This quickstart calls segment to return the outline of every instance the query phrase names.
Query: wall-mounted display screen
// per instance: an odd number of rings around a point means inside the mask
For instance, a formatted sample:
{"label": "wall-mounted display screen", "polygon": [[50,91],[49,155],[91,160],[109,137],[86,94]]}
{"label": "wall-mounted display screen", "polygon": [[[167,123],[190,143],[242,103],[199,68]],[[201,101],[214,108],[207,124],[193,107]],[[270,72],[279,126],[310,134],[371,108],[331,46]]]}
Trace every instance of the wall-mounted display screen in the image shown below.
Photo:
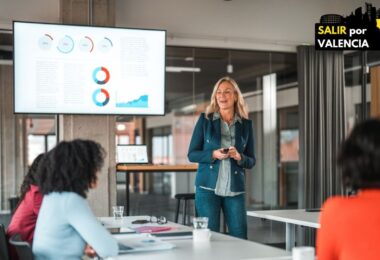
{"label": "wall-mounted display screen", "polygon": [[13,25],[14,41],[14,83],[15,113],[75,114],[105,114],[128,115],[163,115],[165,110],[165,57],[166,31],[141,29],[119,28],[19,22],[14,21]]}

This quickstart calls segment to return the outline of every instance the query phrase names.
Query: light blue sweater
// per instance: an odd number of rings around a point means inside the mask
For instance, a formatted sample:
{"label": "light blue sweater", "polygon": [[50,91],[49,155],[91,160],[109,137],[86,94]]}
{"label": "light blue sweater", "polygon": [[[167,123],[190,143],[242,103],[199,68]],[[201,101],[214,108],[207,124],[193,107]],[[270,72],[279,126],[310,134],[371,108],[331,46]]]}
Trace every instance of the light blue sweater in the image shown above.
{"label": "light blue sweater", "polygon": [[118,246],[117,242],[105,228],[104,228],[93,214],[87,202],[84,198],[73,192],[54,192],[44,196],[42,204],[37,221],[34,237],[33,246],[33,252],[37,260],[44,259],[81,259],[84,253],[85,244],[90,244],[100,257],[114,256],[118,254]]}

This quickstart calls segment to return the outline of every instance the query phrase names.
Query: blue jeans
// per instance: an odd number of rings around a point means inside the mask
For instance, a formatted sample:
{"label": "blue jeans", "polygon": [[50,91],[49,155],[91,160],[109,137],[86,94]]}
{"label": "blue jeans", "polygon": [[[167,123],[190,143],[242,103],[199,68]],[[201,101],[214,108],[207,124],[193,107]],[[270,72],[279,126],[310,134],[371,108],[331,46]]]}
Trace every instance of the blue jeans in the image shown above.
{"label": "blue jeans", "polygon": [[243,239],[247,239],[247,221],[245,203],[245,198],[244,194],[237,195],[232,197],[215,195],[214,191],[201,188],[197,187],[196,189],[195,200],[196,208],[198,216],[203,217],[209,217],[208,227],[211,231],[220,232],[220,213],[222,209],[224,216],[229,231],[229,235]]}

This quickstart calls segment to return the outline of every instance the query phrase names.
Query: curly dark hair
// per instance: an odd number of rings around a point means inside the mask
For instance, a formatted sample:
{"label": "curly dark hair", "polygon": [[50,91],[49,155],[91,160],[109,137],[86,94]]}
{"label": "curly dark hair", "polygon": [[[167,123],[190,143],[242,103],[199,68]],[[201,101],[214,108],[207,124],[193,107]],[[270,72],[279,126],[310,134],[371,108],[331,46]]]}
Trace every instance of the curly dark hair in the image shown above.
{"label": "curly dark hair", "polygon": [[364,188],[380,188],[380,119],[369,119],[356,125],[347,139],[343,144],[338,159],[338,163],[342,170],[342,174],[343,184],[347,187],[356,190]]}
{"label": "curly dark hair", "polygon": [[29,168],[27,173],[25,176],[20,188],[20,197],[19,201],[21,202],[24,198],[26,194],[30,189],[30,186],[33,185],[37,185],[38,174],[37,173],[38,166],[44,155],[43,153],[41,154],[39,154],[34,160]]}
{"label": "curly dark hair", "polygon": [[76,139],[72,141],[62,141],[57,146],[47,153],[38,169],[39,175],[39,180],[38,184],[41,192],[45,195],[54,192],[74,192],[85,198],[86,198],[88,190],[92,187],[90,186],[97,181],[97,173],[102,168],[104,161],[105,151],[100,144],[91,140]]}

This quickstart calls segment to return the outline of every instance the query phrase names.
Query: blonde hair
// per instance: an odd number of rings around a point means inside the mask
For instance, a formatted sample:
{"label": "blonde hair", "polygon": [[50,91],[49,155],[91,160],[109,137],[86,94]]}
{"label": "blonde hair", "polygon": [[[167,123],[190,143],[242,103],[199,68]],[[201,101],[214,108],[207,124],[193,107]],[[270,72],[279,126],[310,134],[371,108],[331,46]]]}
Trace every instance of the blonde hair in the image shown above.
{"label": "blonde hair", "polygon": [[210,104],[207,106],[205,114],[206,114],[206,118],[208,118],[210,114],[215,112],[219,112],[220,109],[217,102],[216,97],[216,93],[221,83],[226,82],[230,83],[234,88],[235,96],[236,94],[237,99],[234,105],[234,112],[236,113],[242,118],[248,119],[248,108],[246,103],[243,97],[239,87],[235,80],[230,77],[226,76],[218,80],[215,85],[211,96]]}

